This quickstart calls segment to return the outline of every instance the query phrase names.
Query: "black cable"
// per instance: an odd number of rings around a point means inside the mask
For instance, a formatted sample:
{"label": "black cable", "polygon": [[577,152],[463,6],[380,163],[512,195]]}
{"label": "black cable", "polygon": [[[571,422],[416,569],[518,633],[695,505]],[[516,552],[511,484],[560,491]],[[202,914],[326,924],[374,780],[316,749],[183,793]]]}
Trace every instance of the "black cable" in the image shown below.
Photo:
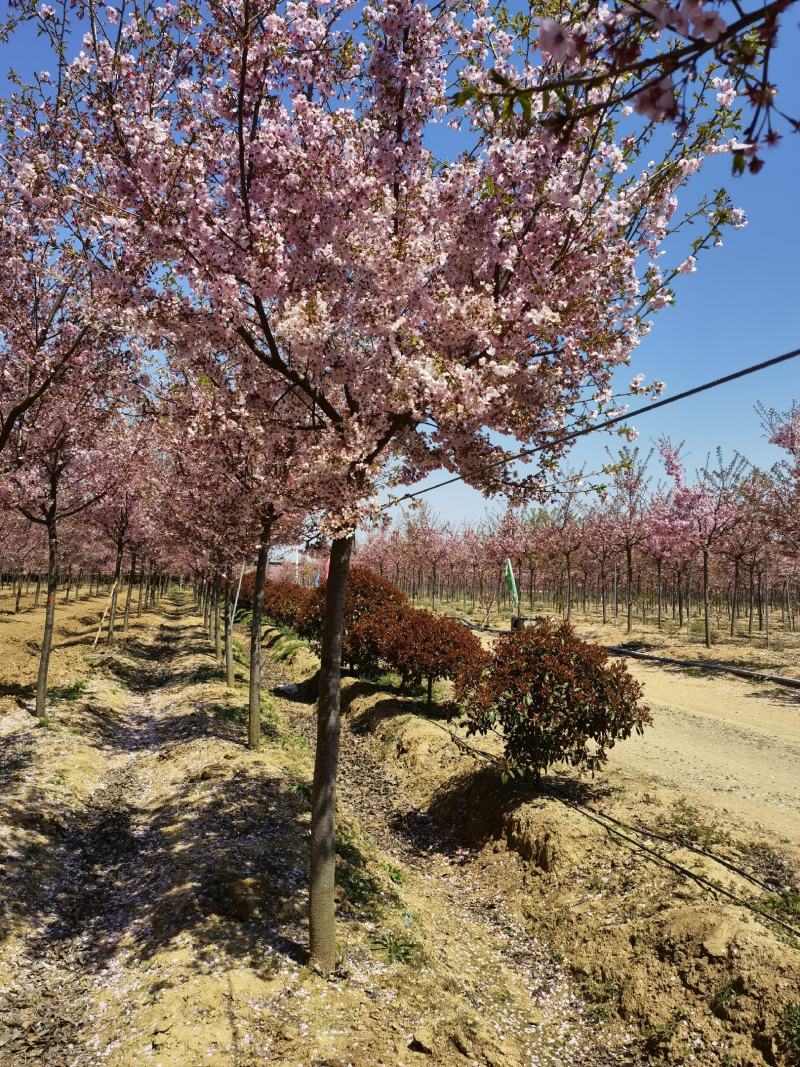
{"label": "black cable", "polygon": [[[487,471],[525,458],[592,433],[609,428],[620,423],[669,405],[797,357],[800,353],[799,348],[684,391],[673,396],[659,400],[634,410],[616,416],[597,424],[572,431],[546,444],[523,450],[513,455],[486,465],[483,469]],[[464,480],[464,475],[456,475],[428,487],[407,493],[382,505],[381,510],[386,510],[408,500],[414,499],[433,491]]]}

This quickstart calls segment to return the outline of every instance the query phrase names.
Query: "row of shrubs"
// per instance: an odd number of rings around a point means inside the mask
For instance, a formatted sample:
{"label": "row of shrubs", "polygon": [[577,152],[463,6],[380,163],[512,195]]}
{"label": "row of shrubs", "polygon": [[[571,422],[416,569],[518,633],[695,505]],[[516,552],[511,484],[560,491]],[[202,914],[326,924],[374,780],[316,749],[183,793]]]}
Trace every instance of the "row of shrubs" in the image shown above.
{"label": "row of shrubs", "polygon": [[[442,679],[455,679],[468,670],[480,670],[490,659],[475,634],[457,620],[412,607],[400,589],[367,568],[352,565],[349,574],[343,637],[343,660],[349,668],[365,678],[374,677],[386,669],[397,672],[404,690],[427,683],[428,703],[432,700],[433,683]],[[292,628],[318,648],[321,637],[324,612],[325,585],[311,590],[284,580],[267,580],[264,592],[264,614],[277,624]],[[243,582],[242,595],[245,602],[253,598],[253,576]]]}
{"label": "row of shrubs", "polygon": [[[464,714],[469,733],[482,734],[498,729],[505,741],[505,770],[511,774],[530,774],[537,779],[553,763],[562,762],[591,771],[601,764],[616,741],[641,732],[650,720],[648,709],[640,705],[642,690],[621,662],[609,663],[605,649],[578,639],[571,626],[541,619],[534,627],[500,637],[490,652],[470,629],[457,620],[412,607],[401,590],[370,569],[353,565],[348,581],[343,638],[343,660],[352,670],[369,679],[387,668],[400,676],[402,689],[427,683],[427,697],[430,704],[434,681],[450,678],[454,683],[454,707]],[[324,613],[325,585],[310,590],[287,581],[266,581],[263,611],[275,624],[291,628],[319,648]],[[254,583],[252,574],[243,582],[242,597],[252,602]]]}

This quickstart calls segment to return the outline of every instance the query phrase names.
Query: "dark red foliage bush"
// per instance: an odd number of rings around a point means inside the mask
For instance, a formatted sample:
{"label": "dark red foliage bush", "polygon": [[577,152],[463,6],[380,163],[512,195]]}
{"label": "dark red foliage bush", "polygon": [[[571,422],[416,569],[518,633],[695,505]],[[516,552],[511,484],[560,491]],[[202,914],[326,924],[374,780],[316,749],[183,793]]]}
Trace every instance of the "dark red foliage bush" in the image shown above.
{"label": "dark red foliage bush", "polygon": [[466,713],[469,733],[484,733],[498,726],[504,734],[507,764],[512,773],[531,774],[538,780],[549,765],[560,762],[592,771],[604,762],[615,742],[643,732],[644,726],[652,721],[648,709],[639,703],[643,691],[621,662],[608,663],[608,654],[602,647],[579,640],[569,624],[556,625],[544,619],[531,628],[499,638],[487,668],[466,673],[457,680],[456,697]]}
{"label": "dark red foliage bush", "polygon": [[[350,568],[346,595],[343,640],[343,662],[366,676],[377,674],[383,659],[384,630],[393,623],[393,617],[407,606],[407,599],[402,591],[390,582],[368,568],[356,565]],[[322,584],[312,591],[297,624],[298,633],[312,641],[318,648],[322,633],[326,585]]]}
{"label": "dark red foliage bush", "polygon": [[297,584],[283,580],[273,581],[269,580],[265,583],[264,598],[264,613],[272,620],[279,625],[287,626],[296,629],[300,618],[313,594],[313,591]]}
{"label": "dark red foliage bush", "polygon": [[[314,591],[288,581],[267,579],[264,588],[264,612],[265,618],[281,626],[296,628],[298,620]],[[240,603],[252,607],[255,593],[255,572],[251,572],[243,578],[240,594]]]}
{"label": "dark red foliage bush", "polygon": [[410,608],[396,615],[384,628],[383,655],[386,663],[400,675],[404,687],[409,684],[419,684],[426,678],[428,686],[428,703],[431,703],[433,681],[444,678],[458,678],[465,670],[478,671],[489,659],[477,636],[457,620],[423,610]]}

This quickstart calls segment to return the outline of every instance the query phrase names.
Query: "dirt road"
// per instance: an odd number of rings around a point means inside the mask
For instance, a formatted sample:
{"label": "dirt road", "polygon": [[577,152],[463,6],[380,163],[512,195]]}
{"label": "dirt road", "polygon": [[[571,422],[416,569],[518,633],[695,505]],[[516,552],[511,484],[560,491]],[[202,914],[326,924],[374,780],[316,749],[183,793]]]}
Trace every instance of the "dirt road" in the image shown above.
{"label": "dirt road", "polygon": [[800,694],[726,677],[692,677],[684,671],[665,669],[627,660],[629,670],[645,686],[645,698],[653,713],[654,725],[643,737],[634,737],[614,749],[609,763],[627,776],[650,776],[711,806],[781,834],[800,847]]}

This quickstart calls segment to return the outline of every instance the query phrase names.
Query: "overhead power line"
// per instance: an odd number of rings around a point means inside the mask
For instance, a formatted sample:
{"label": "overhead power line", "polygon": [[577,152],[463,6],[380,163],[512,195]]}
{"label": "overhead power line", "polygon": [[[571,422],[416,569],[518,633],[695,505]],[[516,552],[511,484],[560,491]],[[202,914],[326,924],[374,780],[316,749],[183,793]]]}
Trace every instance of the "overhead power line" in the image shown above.
{"label": "overhead power line", "polygon": [[[800,356],[800,347],[791,351],[747,367],[666,398],[661,399],[633,410],[618,415],[596,424],[571,431],[552,441],[548,444],[522,450],[517,453],[485,465],[482,469],[488,471],[529,457],[595,432],[605,430],[639,416],[678,402],[736,380],[772,367]],[[385,503],[380,510],[386,510],[399,504],[445,487],[465,480],[464,475],[454,475],[435,484],[418,490],[408,492]]]}

